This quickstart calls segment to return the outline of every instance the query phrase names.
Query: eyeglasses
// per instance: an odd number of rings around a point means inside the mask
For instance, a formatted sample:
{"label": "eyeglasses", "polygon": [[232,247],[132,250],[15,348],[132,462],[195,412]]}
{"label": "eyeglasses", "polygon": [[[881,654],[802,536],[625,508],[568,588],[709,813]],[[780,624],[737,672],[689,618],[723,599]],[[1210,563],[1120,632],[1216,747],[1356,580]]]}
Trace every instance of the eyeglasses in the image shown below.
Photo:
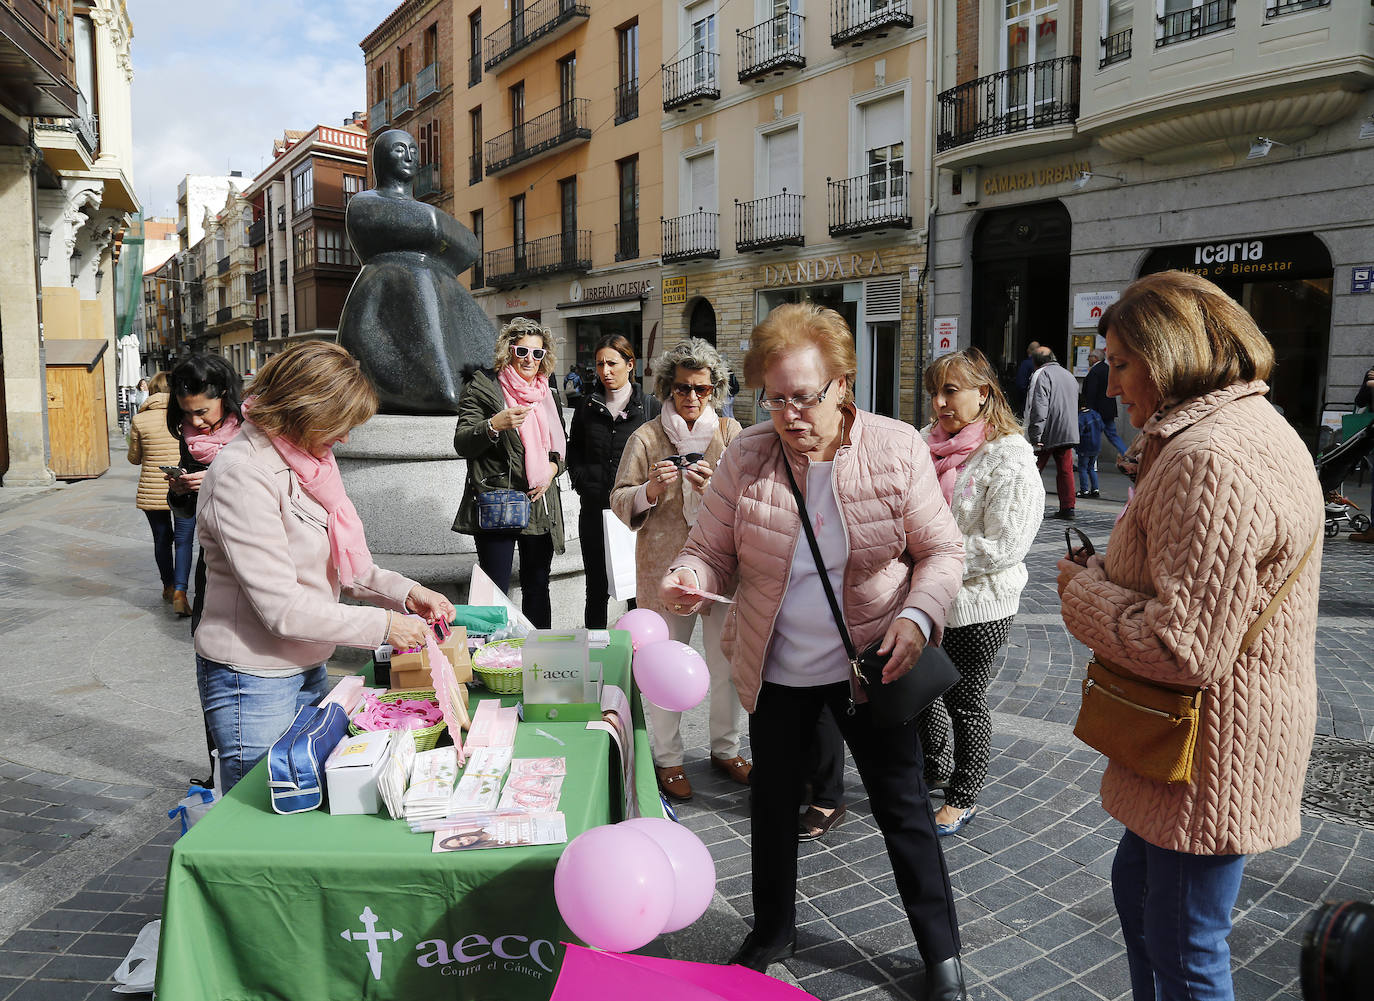
{"label": "eyeglasses", "polygon": [[714,387],[713,385],[696,385],[680,383],[673,384],[673,393],[678,396],[683,397],[694,395],[699,398],[705,398],[712,394]]}
{"label": "eyeglasses", "polygon": [[704,453],[695,452],[678,455],[671,455],[664,457],[663,461],[670,462],[680,469],[687,467],[705,458]]}
{"label": "eyeglasses", "polygon": [[833,379],[818,393],[801,395],[788,398],[778,397],[765,398],[761,396],[758,402],[759,407],[767,411],[774,412],[785,410],[789,405],[800,411],[814,408],[824,401],[829,390],[834,381]]}
{"label": "eyeglasses", "polygon": [[543,348],[537,348],[521,345],[517,345],[512,347],[513,352],[517,358],[533,357],[534,360],[540,361],[547,355],[547,350]]}

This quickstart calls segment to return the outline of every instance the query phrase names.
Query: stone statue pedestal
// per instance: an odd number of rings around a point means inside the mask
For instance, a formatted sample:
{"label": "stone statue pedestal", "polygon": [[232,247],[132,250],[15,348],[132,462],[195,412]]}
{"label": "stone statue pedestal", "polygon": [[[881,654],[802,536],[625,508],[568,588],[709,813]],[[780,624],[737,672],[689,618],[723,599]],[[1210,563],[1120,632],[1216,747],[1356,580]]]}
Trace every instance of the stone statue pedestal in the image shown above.
{"label": "stone statue pedestal", "polygon": [[[345,487],[365,527],[369,547],[378,566],[399,572],[429,585],[468,582],[476,558],[473,537],[451,531],[461,499],[467,471],[466,461],[458,457],[452,443],[457,418],[450,416],[378,415],[351,432],[349,441],[334,448]],[[578,497],[568,486],[565,475],[562,495],[568,556],[581,555],[572,545],[577,535]],[[555,572],[566,558],[555,557]]]}

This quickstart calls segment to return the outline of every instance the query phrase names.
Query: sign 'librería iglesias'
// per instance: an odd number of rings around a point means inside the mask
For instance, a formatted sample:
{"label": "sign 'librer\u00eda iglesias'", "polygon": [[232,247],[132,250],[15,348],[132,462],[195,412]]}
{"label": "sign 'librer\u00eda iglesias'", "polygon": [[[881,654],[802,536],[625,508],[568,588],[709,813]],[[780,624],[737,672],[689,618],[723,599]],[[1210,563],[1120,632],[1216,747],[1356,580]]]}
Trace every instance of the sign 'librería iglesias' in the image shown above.
{"label": "sign 'librer\u00eda iglesias'", "polygon": [[827,281],[846,280],[880,274],[885,270],[879,254],[875,251],[869,255],[835,255],[831,257],[773,265],[764,265],[763,270],[763,283],[765,287],[795,284],[808,284]]}

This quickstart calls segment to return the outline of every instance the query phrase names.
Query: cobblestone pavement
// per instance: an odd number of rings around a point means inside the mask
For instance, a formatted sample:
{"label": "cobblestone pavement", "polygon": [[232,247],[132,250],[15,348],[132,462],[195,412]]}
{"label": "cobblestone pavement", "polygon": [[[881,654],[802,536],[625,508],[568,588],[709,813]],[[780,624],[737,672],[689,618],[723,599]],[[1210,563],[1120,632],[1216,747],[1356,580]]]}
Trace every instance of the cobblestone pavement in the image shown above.
{"label": "cobblestone pavement", "polygon": [[[0,667],[10,713],[0,744],[0,999],[112,999],[109,977],[142,925],[160,914],[165,865],[176,832],[164,818],[204,760],[185,630],[160,604],[142,517],[132,508],[132,468],[22,504],[0,496]],[[1047,520],[1030,557],[1031,581],[990,694],[996,732],[988,782],[976,820],[944,844],[959,913],[972,997],[1021,1001],[1126,998],[1127,972],[1108,881],[1112,850],[1122,831],[1097,802],[1101,759],[1071,737],[1084,651],[1059,623],[1053,566],[1063,548],[1062,523]],[[1374,785],[1369,744],[1374,737],[1374,549],[1341,539],[1326,542],[1318,635],[1319,734],[1307,785],[1302,837],[1294,844],[1249,860],[1231,941],[1238,999],[1296,999],[1301,929],[1315,901],[1369,897],[1374,881]],[[772,970],[823,999],[921,999],[921,974],[882,844],[851,767],[849,817],[823,841],[802,846],[798,954]],[[730,917],[729,931],[669,936],[669,954],[717,962],[731,954],[750,914],[747,792],[708,769],[704,722],[689,713],[688,773],[697,795],[678,815],[708,843],[719,867],[715,913]],[[1109,534],[1117,504],[1081,501],[1077,523],[1101,546]],[[580,584],[561,607],[580,608]],[[1120,497],[1110,477],[1103,493]]]}

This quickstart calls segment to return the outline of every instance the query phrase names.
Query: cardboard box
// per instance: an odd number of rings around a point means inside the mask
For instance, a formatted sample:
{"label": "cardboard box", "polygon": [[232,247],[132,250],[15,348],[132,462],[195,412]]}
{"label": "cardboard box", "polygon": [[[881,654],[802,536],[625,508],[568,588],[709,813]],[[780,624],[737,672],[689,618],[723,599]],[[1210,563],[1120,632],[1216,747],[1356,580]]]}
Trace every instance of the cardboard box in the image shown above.
{"label": "cardboard box", "polygon": [[378,777],[389,756],[391,731],[368,731],[353,737],[347,737],[337,745],[324,764],[328,794],[328,809],[331,814],[376,814],[381,804],[378,787]]}
{"label": "cardboard box", "polygon": [[[415,683],[413,672],[423,671],[428,680],[428,666],[423,648],[415,651],[405,652],[393,652],[391,659],[391,688],[432,687],[432,680]],[[457,625],[445,640],[439,644],[440,650],[453,666],[456,679],[460,684],[472,681],[472,674],[465,629]],[[398,671],[402,674],[411,673],[407,679],[398,679]]]}

